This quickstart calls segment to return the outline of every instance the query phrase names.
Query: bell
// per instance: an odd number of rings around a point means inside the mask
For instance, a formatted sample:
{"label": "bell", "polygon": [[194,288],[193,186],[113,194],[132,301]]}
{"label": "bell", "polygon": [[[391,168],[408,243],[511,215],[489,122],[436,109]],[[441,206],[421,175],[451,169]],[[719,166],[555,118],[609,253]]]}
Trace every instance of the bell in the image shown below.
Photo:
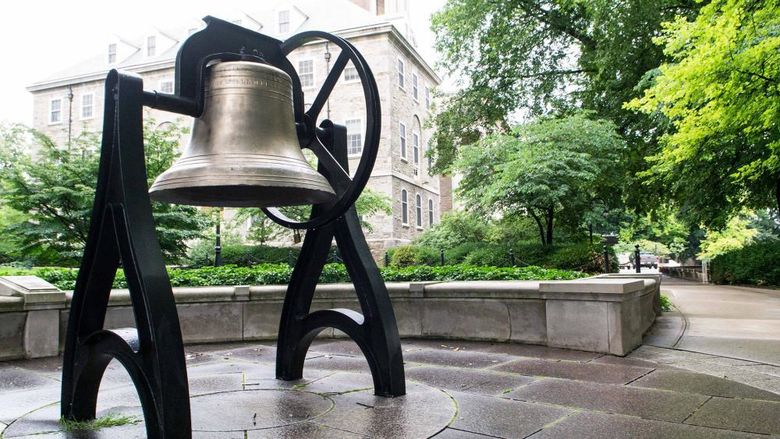
{"label": "bell", "polygon": [[266,64],[246,61],[231,61],[213,64],[207,68],[203,115],[195,120],[189,146],[173,166],[158,176],[149,191],[152,199],[171,203],[204,206],[229,207],[270,207],[320,203],[332,200],[336,195],[327,180],[310,166],[302,154],[295,128],[292,100],[292,85],[290,77],[281,70]]}

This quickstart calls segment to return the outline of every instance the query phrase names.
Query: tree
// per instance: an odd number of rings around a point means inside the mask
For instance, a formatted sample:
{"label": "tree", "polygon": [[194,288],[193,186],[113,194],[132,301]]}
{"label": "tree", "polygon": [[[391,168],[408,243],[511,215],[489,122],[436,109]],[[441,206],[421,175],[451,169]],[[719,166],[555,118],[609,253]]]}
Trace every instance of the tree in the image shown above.
{"label": "tree", "polygon": [[635,172],[646,169],[644,156],[655,151],[657,138],[665,127],[651,116],[626,110],[623,103],[639,96],[648,83],[642,80],[646,72],[659,66],[665,58],[662,49],[653,43],[652,37],[660,32],[661,23],[678,15],[694,16],[701,5],[696,0],[589,0],[451,0],[433,17],[432,25],[441,62],[460,82],[460,90],[443,98],[443,106],[432,122],[436,129],[432,141],[437,171],[448,171],[459,155],[459,147],[475,142],[484,135],[496,132],[507,133],[518,115],[530,117],[568,112],[577,107],[595,111],[597,117],[613,121],[630,146],[621,151],[621,160],[625,165],[623,180],[630,205],[642,209],[655,199],[649,195],[653,189],[636,183]]}
{"label": "tree", "polygon": [[[26,215],[24,221],[8,225],[3,231],[16,237],[22,245],[20,252],[28,256],[57,254],[57,261],[42,258],[47,262],[74,264],[78,262],[87,238],[99,162],[99,139],[95,133],[85,132],[75,138],[66,146],[59,146],[41,132],[16,126],[6,130],[0,138],[3,142],[0,158],[0,198],[9,207]],[[192,207],[153,202],[153,211],[157,233],[163,253],[172,263],[186,254],[186,242],[199,236],[206,223],[202,214]],[[144,133],[148,183],[172,164],[178,153],[179,140],[184,131],[179,126],[168,123],[156,128],[153,120],[146,120]]]}
{"label": "tree", "polygon": [[610,121],[592,120],[584,112],[559,118],[547,118],[515,127],[510,134],[493,134],[472,145],[464,146],[454,168],[464,176],[457,190],[467,201],[468,207],[486,217],[522,215],[530,216],[537,225],[542,245],[553,245],[555,218],[568,217],[583,220],[583,215],[597,204],[609,204],[620,199],[620,189],[618,157],[625,144]]}
{"label": "tree", "polygon": [[663,149],[649,158],[652,167],[642,175],[652,183],[663,184],[669,197],[675,202],[688,222],[717,229],[726,226],[730,218],[744,208],[760,209],[770,207],[780,208],[780,24],[780,2],[776,0],[714,0],[701,9],[701,13],[693,21],[680,17],[666,24],[663,34],[656,40],[672,60],[654,72],[652,85],[641,98],[633,100],[627,107],[670,120],[674,129],[662,137]]}
{"label": "tree", "polygon": [[750,227],[750,218],[751,214],[747,211],[732,217],[724,228],[720,230],[708,230],[705,238],[701,244],[701,252],[697,255],[701,259],[711,260],[720,255],[739,249],[751,243],[757,235],[757,231]]}

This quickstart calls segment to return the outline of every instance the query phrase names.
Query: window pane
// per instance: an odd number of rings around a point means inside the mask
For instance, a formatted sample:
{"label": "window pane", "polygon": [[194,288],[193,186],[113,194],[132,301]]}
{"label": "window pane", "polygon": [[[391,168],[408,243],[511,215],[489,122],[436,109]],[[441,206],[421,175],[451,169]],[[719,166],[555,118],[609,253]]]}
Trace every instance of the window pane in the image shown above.
{"label": "window pane", "polygon": [[398,84],[400,88],[404,88],[405,84],[404,62],[403,61],[399,59],[398,62],[397,68],[398,72]]}
{"label": "window pane", "polygon": [[81,116],[83,118],[89,118],[93,117],[93,94],[82,95]]}
{"label": "window pane", "polygon": [[352,155],[361,154],[363,145],[362,136],[362,124],[360,119],[352,119],[345,122],[347,130],[347,140],[348,154]]}
{"label": "window pane", "polygon": [[56,123],[61,121],[61,99],[51,100],[50,107],[50,123]]}
{"label": "window pane", "polygon": [[289,32],[290,24],[289,10],[279,11],[279,33],[285,33]]}
{"label": "window pane", "polygon": [[401,197],[402,217],[402,223],[407,224],[408,222],[408,210],[407,191],[402,189],[401,193]]}
{"label": "window pane", "polygon": [[407,154],[406,153],[406,141],[405,126],[404,124],[400,124],[400,151],[401,157],[406,158]]}
{"label": "window pane", "polygon": [[154,36],[148,36],[147,39],[147,56],[155,56],[156,52],[156,37]]}
{"label": "window pane", "polygon": [[299,76],[301,83],[301,87],[313,87],[314,85],[313,60],[305,60],[299,61],[298,70]]}
{"label": "window pane", "polygon": [[419,227],[423,226],[422,225],[422,212],[421,197],[418,193],[418,195],[416,195],[416,225]]}
{"label": "window pane", "polygon": [[414,132],[413,137],[413,156],[414,162],[415,164],[419,164],[419,134]]}
{"label": "window pane", "polygon": [[433,200],[431,199],[428,200],[429,218],[429,225],[432,226],[434,222],[434,221]]}
{"label": "window pane", "polygon": [[416,101],[418,98],[418,77],[415,73],[412,76],[412,91],[413,97]]}
{"label": "window pane", "polygon": [[108,63],[115,63],[116,61],[117,49],[117,45],[115,44],[109,44],[108,49]]}
{"label": "window pane", "polygon": [[344,75],[344,79],[345,81],[349,81],[358,80],[359,76],[354,66],[349,66],[345,68]]}

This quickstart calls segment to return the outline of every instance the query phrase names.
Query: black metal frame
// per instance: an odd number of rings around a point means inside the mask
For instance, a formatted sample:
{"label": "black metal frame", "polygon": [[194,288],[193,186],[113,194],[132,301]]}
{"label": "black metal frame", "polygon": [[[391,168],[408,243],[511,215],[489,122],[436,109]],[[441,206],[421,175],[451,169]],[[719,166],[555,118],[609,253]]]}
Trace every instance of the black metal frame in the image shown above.
{"label": "black metal frame", "polygon": [[[345,332],[359,345],[370,366],[377,395],[396,396],[405,394],[403,361],[395,317],[386,287],[366,243],[354,205],[372,170],[379,144],[380,114],[378,92],[372,74],[361,55],[345,40],[318,31],[301,34],[283,42],[207,16],[207,27],[184,41],[176,59],[175,95],[144,92],[140,77],[112,70],[107,76],[101,160],[89,234],[71,304],[63,361],[61,408],[64,419],[94,420],[98,390],[104,372],[111,359],[117,359],[127,370],[140,396],[149,438],[191,438],[189,394],[182,338],[175,302],[156,235],[148,191],[143,147],[142,110],[146,106],[197,117],[203,112],[203,82],[206,66],[213,60],[258,58],[288,73],[292,79],[295,116],[301,146],[312,149],[319,159],[319,169],[339,194],[333,203],[314,206],[309,221],[295,223],[273,210],[265,210],[272,219],[288,227],[308,229],[301,253],[295,267],[284,303],[279,332],[276,374],[280,380],[301,379],[306,352],[315,336],[324,328],[333,327]],[[348,61],[352,61],[363,83],[368,123],[364,152],[354,177],[349,178],[345,127],[326,121],[316,128],[314,122]],[[286,54],[313,39],[324,39],[335,43],[343,49],[310,111],[304,112],[300,81]],[[356,291],[362,313],[340,309],[309,312],[315,289],[334,236]],[[103,329],[112,282],[120,263],[125,269],[137,328],[110,330]]]}

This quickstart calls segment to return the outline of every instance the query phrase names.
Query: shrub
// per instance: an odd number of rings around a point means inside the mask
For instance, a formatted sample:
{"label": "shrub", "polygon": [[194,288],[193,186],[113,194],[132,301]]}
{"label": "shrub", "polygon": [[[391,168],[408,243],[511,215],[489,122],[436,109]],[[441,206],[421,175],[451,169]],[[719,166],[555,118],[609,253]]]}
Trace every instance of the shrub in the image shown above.
{"label": "shrub", "polygon": [[504,246],[496,245],[487,245],[470,252],[463,260],[463,264],[477,266],[486,266],[507,267],[512,265],[509,253],[509,248]]}
{"label": "shrub", "polygon": [[763,240],[748,245],[740,249],[731,251],[716,257],[711,261],[710,272],[711,279],[716,283],[725,284],[780,285],[780,241],[774,240]]}
{"label": "shrub", "polygon": [[397,247],[389,250],[390,266],[395,267],[406,267],[416,265],[439,265],[440,261],[439,252],[435,249],[429,247],[421,246],[406,245]]}
{"label": "shrub", "polygon": [[[223,264],[228,265],[248,266],[260,264],[294,264],[300,252],[300,249],[291,247],[276,247],[260,245],[227,244],[222,246],[221,256]],[[199,267],[212,266],[214,262],[214,243],[209,241],[201,241],[190,249],[186,263],[189,267]]]}

